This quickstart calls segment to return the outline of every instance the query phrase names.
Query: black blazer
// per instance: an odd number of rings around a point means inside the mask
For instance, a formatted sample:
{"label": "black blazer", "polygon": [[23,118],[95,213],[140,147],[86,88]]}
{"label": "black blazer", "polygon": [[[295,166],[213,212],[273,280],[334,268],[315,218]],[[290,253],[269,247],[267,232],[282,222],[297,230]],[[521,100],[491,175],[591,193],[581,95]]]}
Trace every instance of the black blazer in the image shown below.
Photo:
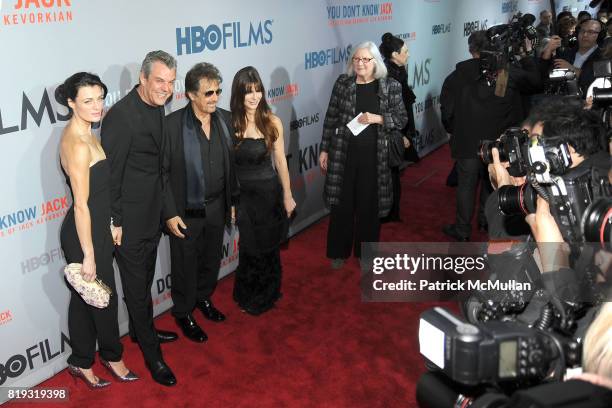
{"label": "black blazer", "polygon": [[161,172],[164,142],[163,138],[164,108],[159,106],[160,124],[149,122],[142,114],[142,101],[135,87],[109,110],[102,123],[101,134],[101,142],[111,166],[111,211],[114,225],[123,227],[122,241],[131,242],[141,239],[155,238],[160,232],[162,201],[163,197]]}
{"label": "black blazer", "polygon": [[[166,118],[165,138],[166,144],[164,162],[164,181],[165,189],[163,211],[163,221],[176,216],[185,217],[186,197],[186,187],[185,162],[183,140],[183,117],[187,111],[187,106],[170,114]],[[229,130],[229,139],[226,138],[220,125],[218,126],[225,155],[224,159],[226,224],[230,223],[230,208],[237,203],[239,192],[238,184],[234,168],[234,131],[230,112],[218,107],[212,115],[212,120],[223,120]]]}

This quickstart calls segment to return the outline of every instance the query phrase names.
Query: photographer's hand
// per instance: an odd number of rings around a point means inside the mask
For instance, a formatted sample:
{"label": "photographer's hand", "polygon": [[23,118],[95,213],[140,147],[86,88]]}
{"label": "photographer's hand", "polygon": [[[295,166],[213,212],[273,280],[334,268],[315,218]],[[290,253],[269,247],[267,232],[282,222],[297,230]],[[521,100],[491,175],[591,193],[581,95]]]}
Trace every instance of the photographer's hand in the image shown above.
{"label": "photographer's hand", "polygon": [[530,55],[533,49],[533,41],[526,37],[524,41],[523,48],[526,54],[529,55]]}
{"label": "photographer's hand", "polygon": [[570,379],[586,381],[591,383],[597,385],[611,389],[612,389],[612,379],[605,377],[605,376],[593,373],[582,373],[577,375],[570,378]]}
{"label": "photographer's hand", "polygon": [[553,216],[550,211],[549,203],[540,196],[538,196],[536,206],[536,213],[527,215],[526,220],[530,227],[533,235],[537,242],[563,242],[563,238]]}
{"label": "photographer's hand", "polygon": [[519,186],[525,183],[525,177],[514,177],[510,175],[507,169],[509,166],[509,162],[500,162],[499,153],[498,148],[492,148],[493,163],[488,166],[489,177],[492,184],[495,189],[506,185],[510,185]]}
{"label": "photographer's hand", "polygon": [[567,61],[563,59],[558,58],[554,60],[554,67],[560,69],[567,69],[574,72],[577,72],[577,68]]}
{"label": "photographer's hand", "polygon": [[552,272],[560,269],[569,267],[569,248],[564,241],[558,226],[553,216],[550,211],[549,203],[538,195],[535,214],[530,214],[526,216],[525,220],[531,228],[532,234],[538,244],[538,248],[540,255],[543,272]]}
{"label": "photographer's hand", "polygon": [[550,38],[550,39],[543,50],[541,56],[541,58],[545,60],[549,60],[552,58],[553,52],[561,46],[561,37],[555,35],[551,37]]}

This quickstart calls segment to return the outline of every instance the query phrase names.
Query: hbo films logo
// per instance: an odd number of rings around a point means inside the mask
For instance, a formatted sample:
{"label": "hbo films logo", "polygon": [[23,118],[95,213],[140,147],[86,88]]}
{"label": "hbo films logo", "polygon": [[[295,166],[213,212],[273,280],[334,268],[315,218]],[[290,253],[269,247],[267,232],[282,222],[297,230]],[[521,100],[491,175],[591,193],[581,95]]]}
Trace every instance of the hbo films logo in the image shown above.
{"label": "hbo films logo", "polygon": [[0,385],[4,384],[7,378],[15,378],[21,375],[25,370],[27,366],[27,361],[24,355],[13,355],[4,365],[0,364]]}

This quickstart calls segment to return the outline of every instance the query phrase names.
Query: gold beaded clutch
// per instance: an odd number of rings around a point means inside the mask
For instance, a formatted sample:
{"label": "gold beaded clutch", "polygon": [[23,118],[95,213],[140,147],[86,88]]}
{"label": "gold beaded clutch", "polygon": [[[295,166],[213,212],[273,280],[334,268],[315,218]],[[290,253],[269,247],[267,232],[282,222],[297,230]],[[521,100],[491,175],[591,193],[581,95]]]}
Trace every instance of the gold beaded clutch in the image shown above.
{"label": "gold beaded clutch", "polygon": [[89,282],[84,280],[82,274],[82,264],[78,263],[72,263],[65,266],[64,273],[69,284],[73,287],[86,303],[97,308],[104,308],[108,306],[112,292],[110,288],[99,279]]}

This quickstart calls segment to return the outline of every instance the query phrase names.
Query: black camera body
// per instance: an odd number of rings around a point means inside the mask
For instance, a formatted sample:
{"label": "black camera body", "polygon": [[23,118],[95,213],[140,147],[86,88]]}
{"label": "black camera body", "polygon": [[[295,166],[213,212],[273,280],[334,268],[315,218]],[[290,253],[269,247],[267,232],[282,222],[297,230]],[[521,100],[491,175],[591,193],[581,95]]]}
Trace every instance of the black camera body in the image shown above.
{"label": "black camera body", "polygon": [[565,240],[569,242],[599,242],[603,245],[609,245],[612,237],[612,227],[608,213],[612,204],[612,191],[607,174],[598,174],[590,168],[577,168],[571,169],[572,163],[569,147],[555,138],[546,138],[536,135],[530,137],[525,130],[510,128],[496,141],[483,141],[479,149],[479,154],[484,163],[489,164],[493,162],[491,148],[496,147],[500,153],[500,160],[509,162],[508,172],[514,177],[527,176],[527,182],[521,186],[503,186],[498,190],[500,209],[506,215],[535,213],[537,197],[541,196],[549,202],[551,212]]}
{"label": "black camera body", "polygon": [[559,52],[564,52],[570,49],[572,49],[578,46],[578,39],[576,34],[571,34],[561,38],[561,45],[559,48]]}
{"label": "black camera body", "polygon": [[596,80],[594,81],[599,81],[598,86],[594,87],[592,96],[594,107],[600,109],[602,114],[601,118],[604,125],[608,131],[612,128],[612,59],[605,59],[607,60],[595,61],[593,65],[593,69]]}
{"label": "black camera body", "polygon": [[485,78],[489,86],[496,86],[498,71],[507,68],[508,63],[517,63],[521,58],[523,43],[525,39],[531,40],[535,49],[538,38],[536,29],[532,26],[536,19],[534,15],[530,14],[523,15],[520,12],[513,16],[508,24],[502,24],[491,27],[487,31],[487,35],[489,42],[488,46],[480,52],[480,69],[482,77]]}
{"label": "black camera body", "polygon": [[513,16],[508,24],[502,24],[491,27],[487,31],[487,35],[489,39],[489,51],[502,53],[509,57],[508,60],[519,55],[524,40],[528,39],[532,41],[537,41],[538,36],[536,30],[533,25],[536,19],[534,15],[530,14],[523,14],[519,12]]}
{"label": "black camera body", "polygon": [[[564,358],[566,364],[574,365],[580,362],[579,343],[549,332],[541,331],[516,321],[492,321],[473,324],[465,322],[444,309],[437,307],[423,312],[420,317],[419,338],[427,338],[427,342],[421,342],[421,351],[432,369],[442,371],[448,378],[463,385],[472,386],[483,384],[499,384],[507,383],[515,387],[519,385],[527,386],[539,383],[551,373],[551,369],[559,358]],[[574,354],[566,352],[565,348],[575,350]],[[573,357],[570,362],[565,359],[569,354]]]}
{"label": "black camera body", "polygon": [[600,107],[609,107],[612,103],[612,59],[605,59],[607,60],[595,61],[593,64],[593,69],[595,78],[603,78],[608,85],[608,87],[603,88],[595,87],[593,90],[593,104]]}
{"label": "black camera body", "polygon": [[598,242],[603,246],[609,246],[612,241],[612,227],[610,220],[609,212],[612,205],[612,195],[609,182],[606,178],[594,173],[591,169],[586,168],[561,176],[553,177],[549,183],[540,183],[532,179],[520,186],[503,186],[498,190],[500,209],[505,215],[521,214],[525,215],[535,213],[538,194],[545,197],[549,203],[550,210],[560,230],[565,241],[574,243],[587,242]]}
{"label": "black camera body", "polygon": [[520,128],[512,127],[504,132],[498,140],[494,141],[482,141],[478,153],[482,161],[487,164],[493,163],[492,148],[496,148],[499,152],[500,161],[505,162],[509,162],[508,172],[513,176],[517,177],[526,175],[527,170],[526,166],[527,144],[529,137],[529,133],[525,130]]}
{"label": "black camera body", "polygon": [[557,96],[580,97],[582,96],[582,91],[578,85],[576,73],[572,70],[564,68],[554,68],[549,74],[548,79],[546,82],[544,93],[551,96]]}

